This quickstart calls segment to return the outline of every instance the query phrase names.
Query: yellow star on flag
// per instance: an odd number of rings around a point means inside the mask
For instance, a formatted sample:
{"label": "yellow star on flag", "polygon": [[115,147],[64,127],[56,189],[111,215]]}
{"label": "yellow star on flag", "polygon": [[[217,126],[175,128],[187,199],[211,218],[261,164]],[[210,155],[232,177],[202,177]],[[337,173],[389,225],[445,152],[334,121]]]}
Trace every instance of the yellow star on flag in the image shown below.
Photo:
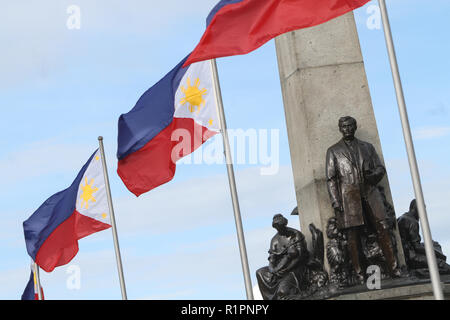
{"label": "yellow star on flag", "polygon": [[91,181],[89,185],[87,177],[85,177],[85,185],[79,187],[82,189],[82,193],[80,197],[82,200],[81,207],[82,209],[84,205],[87,210],[89,206],[89,200],[92,202],[96,202],[96,200],[93,195],[93,193],[97,192],[98,188],[92,186],[94,179],[91,179]]}

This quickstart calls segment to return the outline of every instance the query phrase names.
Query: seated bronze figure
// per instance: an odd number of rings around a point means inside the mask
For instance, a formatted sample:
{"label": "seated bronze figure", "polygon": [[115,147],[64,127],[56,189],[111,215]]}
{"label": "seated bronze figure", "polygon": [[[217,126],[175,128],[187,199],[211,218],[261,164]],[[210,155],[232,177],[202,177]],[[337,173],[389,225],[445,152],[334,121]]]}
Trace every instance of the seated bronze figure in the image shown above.
{"label": "seated bronze figure", "polygon": [[277,231],[270,244],[269,255],[269,265],[260,269],[256,273],[257,280],[262,295],[265,300],[276,300],[285,298],[292,295],[298,294],[304,280],[306,268],[305,268],[309,255],[304,235],[299,231],[287,226],[287,219],[280,214],[278,214],[273,217],[272,225]]}
{"label": "seated bronze figure", "polygon": [[261,294],[265,300],[300,299],[308,297],[314,294],[318,294],[323,287],[328,283],[328,275],[323,268],[323,234],[313,224],[309,225],[313,240],[313,247],[311,252],[308,251],[304,235],[299,231],[287,226],[287,219],[280,214],[276,214],[273,218],[272,226],[278,231],[270,242],[269,257],[269,265],[257,270],[256,276]]}
{"label": "seated bronze figure", "polygon": [[[429,277],[427,260],[424,245],[421,241],[419,230],[419,219],[416,201],[415,199],[410,202],[409,211],[403,214],[397,221],[407,266],[412,275],[419,277]],[[450,274],[450,267],[446,262],[446,257],[443,253],[441,247],[438,242],[433,241],[433,244],[437,262],[438,263],[439,273],[444,274]]]}

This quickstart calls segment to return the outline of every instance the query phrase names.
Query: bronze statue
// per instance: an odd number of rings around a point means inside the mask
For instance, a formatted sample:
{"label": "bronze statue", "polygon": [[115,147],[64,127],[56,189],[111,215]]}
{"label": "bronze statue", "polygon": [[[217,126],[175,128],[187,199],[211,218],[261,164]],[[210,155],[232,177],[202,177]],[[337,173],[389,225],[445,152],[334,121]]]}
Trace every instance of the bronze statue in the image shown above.
{"label": "bronze statue", "polygon": [[[397,220],[407,266],[413,274],[419,277],[429,277],[428,267],[424,245],[421,241],[421,238],[419,232],[419,219],[416,201],[415,199],[410,202],[409,211],[405,213]],[[443,253],[441,247],[438,242],[433,241],[434,248],[439,271],[442,274],[450,274],[450,267],[446,262],[446,257]]]}
{"label": "bronze statue", "polygon": [[287,219],[280,214],[276,214],[273,218],[272,226],[278,231],[271,241],[269,252],[269,266],[261,268],[256,272],[256,276],[261,294],[265,300],[276,300],[285,298],[299,293],[303,285],[306,272],[306,262],[308,261],[309,255],[304,235],[299,231],[287,226]]}
{"label": "bronze statue", "polygon": [[345,231],[349,255],[358,283],[364,283],[364,276],[361,256],[363,252],[361,244],[361,233],[364,227],[374,231],[384,256],[386,264],[386,268],[392,277],[400,277],[401,271],[397,265],[397,260],[395,256],[395,250],[392,242],[388,217],[382,196],[377,186],[386,172],[372,144],[355,138],[357,123],[354,118],[347,116],[339,119],[338,127],[343,136],[339,142],[329,148],[326,155],[326,171],[327,185],[329,194],[339,230]]}
{"label": "bronze statue", "polygon": [[330,266],[330,283],[336,286],[341,289],[348,285],[349,275],[348,268],[349,264],[347,252],[347,242],[343,233],[339,231],[335,217],[333,217],[328,220],[326,230],[327,235],[329,242],[327,243],[326,252],[327,259]]}
{"label": "bronze statue", "polygon": [[265,300],[300,299],[309,299],[313,297],[325,297],[329,295],[327,287],[328,283],[328,275],[323,266],[324,246],[323,233],[312,224],[309,225],[309,229],[312,235],[312,250],[308,251],[304,235],[299,231],[293,228],[287,227],[287,219],[280,214],[276,214],[273,218],[272,226],[278,231],[271,241],[269,252],[269,265],[256,271],[256,276],[261,294]]}

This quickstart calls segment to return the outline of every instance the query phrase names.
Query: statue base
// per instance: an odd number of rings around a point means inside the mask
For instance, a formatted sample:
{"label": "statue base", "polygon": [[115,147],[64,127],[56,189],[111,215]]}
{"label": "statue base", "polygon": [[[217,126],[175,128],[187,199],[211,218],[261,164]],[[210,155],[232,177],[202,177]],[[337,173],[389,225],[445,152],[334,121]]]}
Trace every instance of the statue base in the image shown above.
{"label": "statue base", "polygon": [[[387,279],[381,281],[381,289],[368,290],[366,286],[356,286],[339,291],[335,296],[328,298],[328,300],[433,300],[434,297],[431,283],[429,279],[407,278],[401,278],[397,279]],[[445,300],[450,300],[450,275],[441,276],[441,283]]]}

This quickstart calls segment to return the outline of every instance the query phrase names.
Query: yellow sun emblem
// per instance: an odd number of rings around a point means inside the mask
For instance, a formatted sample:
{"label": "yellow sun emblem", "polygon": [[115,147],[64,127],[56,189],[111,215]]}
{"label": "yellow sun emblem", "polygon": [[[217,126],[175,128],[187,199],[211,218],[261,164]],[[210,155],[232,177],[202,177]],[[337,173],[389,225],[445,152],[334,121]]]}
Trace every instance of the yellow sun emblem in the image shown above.
{"label": "yellow sun emblem", "polygon": [[194,111],[199,112],[201,108],[207,102],[202,98],[207,92],[207,88],[200,90],[199,88],[200,82],[199,78],[196,79],[194,84],[195,85],[191,86],[191,81],[189,77],[187,79],[187,89],[183,86],[180,87],[181,91],[186,95],[180,102],[183,106],[184,104],[189,103],[188,109],[192,114]]}
{"label": "yellow sun emblem", "polygon": [[89,185],[87,177],[85,177],[85,184],[86,185],[82,186],[81,185],[82,193],[80,197],[82,199],[81,206],[82,209],[84,205],[87,210],[89,205],[89,200],[93,201],[91,202],[96,202],[96,200],[93,195],[93,193],[97,192],[98,188],[92,186],[94,179],[91,179],[91,181]]}

